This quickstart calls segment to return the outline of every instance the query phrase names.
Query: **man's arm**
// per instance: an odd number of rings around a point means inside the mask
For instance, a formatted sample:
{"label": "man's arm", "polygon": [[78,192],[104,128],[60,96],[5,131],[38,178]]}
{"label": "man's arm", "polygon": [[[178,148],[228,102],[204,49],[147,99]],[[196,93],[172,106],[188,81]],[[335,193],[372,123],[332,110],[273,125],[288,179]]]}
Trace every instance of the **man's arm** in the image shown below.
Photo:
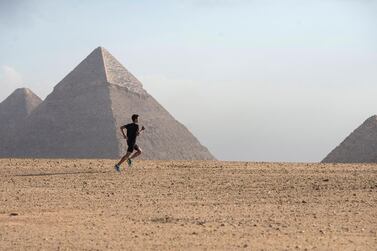
{"label": "man's arm", "polygon": [[127,127],[124,125],[120,127],[121,132],[124,138],[127,139],[127,137],[125,133],[124,134],[124,129]]}
{"label": "man's arm", "polygon": [[145,127],[143,125],[142,128],[137,132],[137,136],[138,135],[142,134],[140,133],[145,130]]}

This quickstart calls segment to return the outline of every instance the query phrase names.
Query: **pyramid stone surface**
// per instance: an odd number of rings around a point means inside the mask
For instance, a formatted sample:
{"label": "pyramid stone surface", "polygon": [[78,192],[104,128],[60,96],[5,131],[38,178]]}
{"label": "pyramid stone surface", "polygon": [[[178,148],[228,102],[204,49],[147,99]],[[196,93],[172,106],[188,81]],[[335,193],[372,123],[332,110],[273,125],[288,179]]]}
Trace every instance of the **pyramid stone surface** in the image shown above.
{"label": "pyramid stone surface", "polygon": [[138,142],[144,151],[143,158],[148,159],[213,159],[211,153],[181,124],[172,117],[157,101],[144,90],[141,83],[129,72],[104,48],[100,47],[96,49],[59,83],[55,87],[53,91],[38,108],[26,119],[24,127],[20,130],[23,134],[12,142],[11,152],[12,156],[25,157],[51,157],[74,158],[117,158],[126,152],[125,140],[121,136],[119,127],[130,122],[131,115],[135,113],[140,114],[140,124],[144,125],[147,129],[143,135],[138,138]]}
{"label": "pyramid stone surface", "polygon": [[334,163],[338,162],[343,163],[377,163],[377,116],[375,115],[366,120],[364,123],[355,130],[338,146],[325,157],[322,162],[327,163]]}

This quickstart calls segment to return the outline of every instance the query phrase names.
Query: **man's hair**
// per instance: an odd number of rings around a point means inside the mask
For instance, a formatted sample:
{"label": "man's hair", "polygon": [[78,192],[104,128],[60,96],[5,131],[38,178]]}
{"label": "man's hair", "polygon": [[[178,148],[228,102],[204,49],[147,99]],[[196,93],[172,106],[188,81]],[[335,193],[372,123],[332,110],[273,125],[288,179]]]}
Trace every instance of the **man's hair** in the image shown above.
{"label": "man's hair", "polygon": [[131,117],[133,122],[135,122],[135,120],[140,116],[137,114],[133,114],[132,117]]}

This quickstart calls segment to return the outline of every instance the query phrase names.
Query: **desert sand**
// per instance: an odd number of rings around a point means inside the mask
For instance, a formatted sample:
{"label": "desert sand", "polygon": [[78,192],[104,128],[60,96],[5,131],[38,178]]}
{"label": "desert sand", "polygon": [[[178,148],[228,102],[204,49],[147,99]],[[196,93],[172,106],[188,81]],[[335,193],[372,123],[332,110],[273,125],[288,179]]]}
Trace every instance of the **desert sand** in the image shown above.
{"label": "desert sand", "polygon": [[0,159],[0,250],[102,250],[181,249],[234,250],[238,249],[257,250],[377,250],[377,165],[357,164],[321,164],[259,163],[204,161],[137,161],[134,167],[116,173],[113,169],[114,160]]}

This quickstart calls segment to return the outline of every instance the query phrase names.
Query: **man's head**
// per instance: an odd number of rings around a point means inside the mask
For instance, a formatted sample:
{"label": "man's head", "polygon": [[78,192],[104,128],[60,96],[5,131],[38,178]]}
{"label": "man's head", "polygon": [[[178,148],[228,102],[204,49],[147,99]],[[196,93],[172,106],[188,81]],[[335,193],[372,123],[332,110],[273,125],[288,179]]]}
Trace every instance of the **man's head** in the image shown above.
{"label": "man's head", "polygon": [[139,115],[137,114],[133,114],[131,118],[133,119],[131,120],[135,123],[138,123],[138,119]]}

